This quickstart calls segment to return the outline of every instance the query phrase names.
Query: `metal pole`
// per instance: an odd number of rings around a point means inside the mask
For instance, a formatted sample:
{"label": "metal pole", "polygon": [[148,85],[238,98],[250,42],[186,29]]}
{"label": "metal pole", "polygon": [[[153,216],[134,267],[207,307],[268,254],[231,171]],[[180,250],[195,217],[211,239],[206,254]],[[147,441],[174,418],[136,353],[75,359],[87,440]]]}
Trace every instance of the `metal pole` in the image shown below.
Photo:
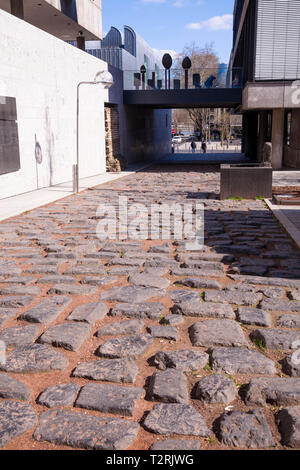
{"label": "metal pole", "polygon": [[76,167],[74,171],[73,172],[73,179],[75,176],[75,185],[73,181],[73,183],[74,189],[75,187],[75,192],[78,193],[79,191],[79,110],[80,112],[79,105],[79,90],[82,83],[79,83],[77,87],[77,112],[76,133]]}

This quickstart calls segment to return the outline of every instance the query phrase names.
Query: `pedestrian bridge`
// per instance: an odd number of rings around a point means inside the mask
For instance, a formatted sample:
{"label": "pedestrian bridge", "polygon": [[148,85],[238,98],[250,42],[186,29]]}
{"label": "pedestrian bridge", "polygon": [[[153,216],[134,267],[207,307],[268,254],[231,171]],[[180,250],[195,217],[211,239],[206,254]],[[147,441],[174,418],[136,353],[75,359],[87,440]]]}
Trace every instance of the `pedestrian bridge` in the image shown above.
{"label": "pedestrian bridge", "polygon": [[124,81],[124,85],[123,100],[124,104],[162,109],[189,108],[238,108],[242,103],[242,88],[243,84],[242,75],[242,70],[235,68],[230,70],[220,67],[216,69],[187,70],[179,69],[149,71],[142,67],[140,72],[132,71],[124,71],[123,77]]}

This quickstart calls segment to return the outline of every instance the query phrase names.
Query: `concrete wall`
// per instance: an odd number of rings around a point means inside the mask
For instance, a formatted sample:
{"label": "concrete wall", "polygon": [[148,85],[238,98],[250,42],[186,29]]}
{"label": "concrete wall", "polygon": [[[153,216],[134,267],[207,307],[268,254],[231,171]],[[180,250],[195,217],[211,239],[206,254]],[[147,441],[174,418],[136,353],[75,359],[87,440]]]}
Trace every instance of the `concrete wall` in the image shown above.
{"label": "concrete wall", "polygon": [[[107,70],[107,64],[55,38],[1,10],[0,11],[1,64],[0,73],[0,96],[16,97],[17,108],[21,169],[17,172],[0,176],[0,198],[6,197],[71,180],[72,176],[72,166],[76,160],[76,85],[83,80],[93,80],[96,73],[101,70]],[[81,87],[80,150],[80,177],[86,177],[105,172],[106,167],[105,144],[104,102],[108,100],[108,93],[99,85]],[[36,153],[40,146],[43,159],[41,165],[36,162]]]}

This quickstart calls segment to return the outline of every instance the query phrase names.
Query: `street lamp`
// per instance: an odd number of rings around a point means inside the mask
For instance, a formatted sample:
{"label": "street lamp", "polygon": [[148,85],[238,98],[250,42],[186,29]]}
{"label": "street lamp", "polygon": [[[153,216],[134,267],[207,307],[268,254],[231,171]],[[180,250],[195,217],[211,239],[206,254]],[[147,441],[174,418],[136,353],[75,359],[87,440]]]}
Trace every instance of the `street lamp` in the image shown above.
{"label": "street lamp", "polygon": [[114,83],[113,77],[111,73],[107,71],[99,71],[96,75],[93,81],[84,81],[80,82],[77,86],[77,113],[76,136],[76,165],[73,165],[73,192],[78,194],[79,190],[79,123],[80,101],[80,87],[83,85],[102,85],[104,90],[109,89]]}

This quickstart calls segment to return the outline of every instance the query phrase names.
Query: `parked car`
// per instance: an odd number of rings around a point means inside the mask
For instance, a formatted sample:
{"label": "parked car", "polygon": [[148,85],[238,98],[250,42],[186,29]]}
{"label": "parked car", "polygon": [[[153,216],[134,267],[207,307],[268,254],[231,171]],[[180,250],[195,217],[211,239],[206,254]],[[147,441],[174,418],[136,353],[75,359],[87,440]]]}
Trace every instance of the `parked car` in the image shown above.
{"label": "parked car", "polygon": [[174,144],[178,144],[182,143],[183,140],[181,136],[174,136],[172,140],[173,145]]}

